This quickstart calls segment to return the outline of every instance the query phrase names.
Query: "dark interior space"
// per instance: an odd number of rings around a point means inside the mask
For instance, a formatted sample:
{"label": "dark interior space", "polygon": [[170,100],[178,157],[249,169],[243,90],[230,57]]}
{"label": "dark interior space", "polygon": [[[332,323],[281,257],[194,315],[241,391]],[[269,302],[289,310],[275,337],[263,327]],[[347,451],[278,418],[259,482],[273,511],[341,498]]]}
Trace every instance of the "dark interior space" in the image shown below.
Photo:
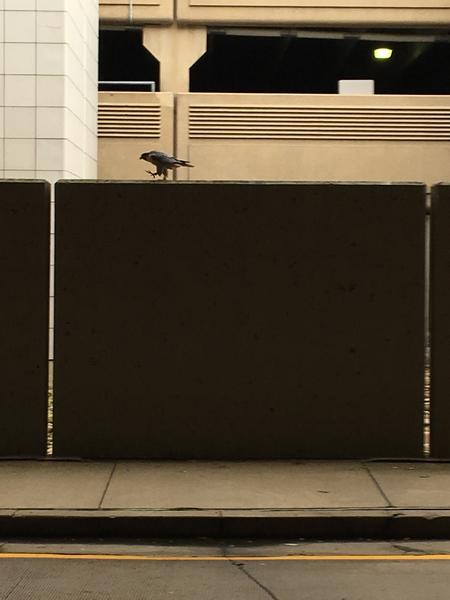
{"label": "dark interior space", "polygon": [[[277,93],[337,93],[339,79],[373,79],[375,83],[375,92],[379,94],[450,94],[450,43],[443,41],[434,41],[430,36],[429,41],[399,41],[396,35],[392,42],[369,41],[350,36],[339,39],[327,38],[316,39],[291,35],[262,36],[252,35],[228,35],[224,33],[209,33],[207,52],[191,69],[191,83],[190,88],[192,92]],[[384,61],[376,60],[373,55],[374,48],[387,46],[393,50],[392,58]]]}
{"label": "dark interior space", "polygon": [[[155,81],[157,91],[159,88],[159,63],[142,44],[142,29],[102,29],[99,35],[99,81]],[[149,91],[149,85],[137,85],[99,84],[99,90],[124,91]]]}

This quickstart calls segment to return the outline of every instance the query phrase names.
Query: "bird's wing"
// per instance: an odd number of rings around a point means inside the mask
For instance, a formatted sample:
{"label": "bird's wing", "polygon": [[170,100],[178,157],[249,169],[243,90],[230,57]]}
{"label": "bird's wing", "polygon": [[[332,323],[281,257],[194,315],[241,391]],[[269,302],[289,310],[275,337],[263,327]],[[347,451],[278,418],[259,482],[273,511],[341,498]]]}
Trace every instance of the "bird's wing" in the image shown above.
{"label": "bird's wing", "polygon": [[156,151],[152,153],[152,158],[158,161],[162,164],[174,164],[178,161],[175,158],[164,153]]}

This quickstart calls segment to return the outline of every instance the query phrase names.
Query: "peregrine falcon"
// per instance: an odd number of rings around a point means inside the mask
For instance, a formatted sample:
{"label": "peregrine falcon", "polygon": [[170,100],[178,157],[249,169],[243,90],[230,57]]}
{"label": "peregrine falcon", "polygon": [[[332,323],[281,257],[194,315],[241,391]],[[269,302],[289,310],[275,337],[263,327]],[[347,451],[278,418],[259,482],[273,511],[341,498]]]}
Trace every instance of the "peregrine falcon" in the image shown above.
{"label": "peregrine falcon", "polygon": [[178,159],[174,157],[158,151],[150,151],[141,154],[140,159],[145,160],[156,166],[156,172],[146,171],[154,177],[163,175],[165,181],[167,179],[168,169],[175,169],[181,166],[188,167],[193,167],[194,165],[190,164],[189,161]]}

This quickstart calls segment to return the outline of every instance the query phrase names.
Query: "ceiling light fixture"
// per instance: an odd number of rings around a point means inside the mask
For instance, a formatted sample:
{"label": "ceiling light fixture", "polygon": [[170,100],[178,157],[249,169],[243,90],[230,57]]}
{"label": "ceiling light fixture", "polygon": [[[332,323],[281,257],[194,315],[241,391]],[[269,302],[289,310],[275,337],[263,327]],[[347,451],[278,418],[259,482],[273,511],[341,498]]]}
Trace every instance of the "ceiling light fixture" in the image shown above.
{"label": "ceiling light fixture", "polygon": [[374,51],[374,57],[378,60],[387,60],[391,58],[393,53],[393,51],[391,48],[381,47],[380,48],[376,48]]}

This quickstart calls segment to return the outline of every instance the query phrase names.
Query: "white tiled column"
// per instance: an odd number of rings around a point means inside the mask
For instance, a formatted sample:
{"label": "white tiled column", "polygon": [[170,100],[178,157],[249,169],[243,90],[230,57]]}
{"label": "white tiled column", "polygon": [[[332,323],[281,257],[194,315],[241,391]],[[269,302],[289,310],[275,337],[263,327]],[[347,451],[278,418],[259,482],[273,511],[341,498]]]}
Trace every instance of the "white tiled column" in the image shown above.
{"label": "white tiled column", "polygon": [[96,133],[98,46],[98,0],[0,0],[0,175],[9,178],[43,178],[53,182],[61,178],[95,178],[97,173],[97,140]]}
{"label": "white tiled column", "polygon": [[[96,133],[98,85],[98,0],[0,0],[0,178],[39,178],[54,182],[59,179],[97,178],[97,137]],[[50,357],[53,356],[53,267],[50,276]],[[52,215],[51,234],[51,261],[53,265],[54,229]]]}

